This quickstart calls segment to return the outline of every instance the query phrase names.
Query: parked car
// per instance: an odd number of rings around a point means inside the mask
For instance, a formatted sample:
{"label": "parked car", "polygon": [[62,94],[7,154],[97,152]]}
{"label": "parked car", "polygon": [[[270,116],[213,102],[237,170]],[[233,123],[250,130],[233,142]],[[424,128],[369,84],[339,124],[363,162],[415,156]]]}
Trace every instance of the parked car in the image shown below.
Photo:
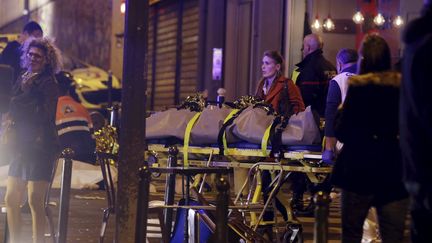
{"label": "parked car", "polygon": [[[109,91],[108,82],[109,76],[108,72],[100,68],[93,66],[68,55],[63,55],[64,70],[68,72],[72,75],[74,81],[73,85],[75,92],[72,92],[72,96],[90,110],[99,110],[108,107]],[[112,74],[112,83],[111,96],[113,104],[121,101],[121,82]]]}

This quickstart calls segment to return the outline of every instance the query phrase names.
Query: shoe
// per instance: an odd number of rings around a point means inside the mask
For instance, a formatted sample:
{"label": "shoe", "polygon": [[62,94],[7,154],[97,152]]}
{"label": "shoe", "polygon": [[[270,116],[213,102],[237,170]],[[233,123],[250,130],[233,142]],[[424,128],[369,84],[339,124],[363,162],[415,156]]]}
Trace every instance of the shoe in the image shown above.
{"label": "shoe", "polygon": [[303,194],[298,194],[294,193],[292,199],[290,203],[293,211],[300,210],[300,211],[304,210]]}
{"label": "shoe", "polygon": [[300,217],[314,217],[315,213],[315,204],[312,200],[307,207],[302,210],[293,210],[295,216]]}

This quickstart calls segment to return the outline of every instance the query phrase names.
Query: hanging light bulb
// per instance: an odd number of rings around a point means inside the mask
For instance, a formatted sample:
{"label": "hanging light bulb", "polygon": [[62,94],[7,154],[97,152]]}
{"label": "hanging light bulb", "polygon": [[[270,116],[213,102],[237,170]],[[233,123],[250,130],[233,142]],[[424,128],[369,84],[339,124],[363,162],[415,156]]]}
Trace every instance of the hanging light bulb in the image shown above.
{"label": "hanging light bulb", "polygon": [[374,18],[373,20],[374,22],[377,26],[381,26],[385,23],[385,19],[381,13],[378,13]]}
{"label": "hanging light bulb", "polygon": [[123,1],[122,1],[120,6],[120,10],[121,14],[125,14],[126,8],[126,3]]}
{"label": "hanging light bulb", "polygon": [[403,18],[399,15],[398,16],[397,15],[395,19],[394,17],[393,23],[394,27],[399,28],[404,24],[404,22]]}
{"label": "hanging light bulb", "polygon": [[313,29],[317,31],[321,29],[321,21],[320,23],[319,19],[318,15],[317,15],[311,26]]}
{"label": "hanging light bulb", "polygon": [[331,18],[330,14],[328,17],[328,18],[325,19],[323,24],[323,28],[328,31],[331,31],[335,29],[335,25]]}
{"label": "hanging light bulb", "polygon": [[357,24],[362,24],[364,21],[364,17],[360,11],[357,11],[353,16],[353,18],[352,18],[356,25]]}

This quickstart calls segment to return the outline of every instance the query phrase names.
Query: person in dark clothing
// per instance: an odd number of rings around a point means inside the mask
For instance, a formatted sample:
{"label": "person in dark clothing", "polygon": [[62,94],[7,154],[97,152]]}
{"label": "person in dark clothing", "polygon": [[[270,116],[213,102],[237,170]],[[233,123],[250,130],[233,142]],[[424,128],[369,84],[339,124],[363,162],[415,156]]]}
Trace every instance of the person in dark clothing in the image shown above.
{"label": "person in dark clothing", "polygon": [[334,120],[336,115],[337,109],[344,101],[346,96],[348,85],[348,79],[357,73],[357,63],[358,55],[356,50],[343,48],[339,51],[336,57],[337,68],[338,74],[330,81],[327,99],[325,114],[325,146],[323,154],[323,161],[326,163],[332,164],[334,159],[334,153],[335,155],[337,141],[335,137],[334,130]]}
{"label": "person in dark clothing", "polygon": [[347,95],[342,107],[338,112],[335,124],[335,137],[344,144],[334,166],[331,178],[332,183],[341,189],[342,233],[342,242],[361,242],[364,222],[370,208],[375,207],[377,211],[380,233],[383,243],[389,242],[393,243],[402,242],[408,205],[408,195],[403,185],[401,153],[399,146],[398,108],[400,79],[400,73],[391,71],[391,59],[390,50],[385,40],[377,35],[366,35],[359,50],[358,71],[359,75],[350,77]]}
{"label": "person in dark clothing", "polygon": [[23,66],[26,71],[15,84],[12,98],[10,103],[7,121],[10,125],[11,136],[12,140],[8,141],[8,146],[13,153],[9,169],[5,199],[6,205],[10,239],[11,243],[20,242],[22,224],[20,206],[24,195],[27,191],[32,216],[33,242],[44,242],[45,224],[45,198],[57,155],[59,146],[55,121],[56,107],[58,95],[58,86],[54,76],[61,68],[61,59],[58,49],[47,39],[28,39],[23,46]]}
{"label": "person in dark clothing", "polygon": [[303,53],[303,59],[300,63],[296,64],[297,68],[296,71],[299,72],[295,82],[298,87],[299,87],[306,107],[309,106],[321,116],[319,117],[324,117],[328,85],[329,80],[336,75],[336,69],[329,61],[324,58],[322,49],[323,45],[321,37],[315,34],[310,34],[304,38],[302,51]]}
{"label": "person in dark clothing", "polygon": [[81,104],[76,101],[69,95],[69,91],[73,88],[72,84],[73,84],[72,76],[66,72],[61,72],[56,75],[59,86],[60,97],[59,97],[57,105],[56,120],[56,124],[58,131],[59,140],[61,149],[70,148],[74,151],[73,159],[76,160],[92,164],[96,163],[95,147],[96,145],[93,136],[93,125],[88,110]]}
{"label": "person in dark clothing", "polygon": [[[329,80],[336,75],[336,69],[329,61],[324,58],[322,49],[323,47],[323,42],[320,36],[315,34],[310,34],[304,37],[302,50],[303,56],[303,60],[297,64],[295,83],[299,87],[306,107],[310,105],[314,113],[318,113],[319,117],[324,117],[328,85]],[[313,216],[314,204],[312,203],[305,209],[303,206],[303,195],[309,185],[312,194],[320,188],[312,186],[307,177],[302,173],[293,172],[291,176],[292,183],[293,197],[291,203],[295,214],[302,216]]]}
{"label": "person in dark clothing", "polygon": [[432,242],[432,165],[430,156],[428,152],[432,146],[432,97],[430,93],[432,89],[432,80],[430,72],[432,65],[432,0],[424,0],[424,5],[421,17],[412,21],[408,24],[402,37],[405,47],[402,63],[403,81],[402,81],[400,105],[400,127],[401,137],[400,141],[404,166],[404,175],[405,185],[411,197],[411,234],[412,242]]}
{"label": "person in dark clothing", "polygon": [[13,80],[15,81],[23,71],[20,64],[21,62],[21,47],[24,42],[30,37],[39,38],[43,36],[43,31],[40,25],[36,21],[31,21],[25,25],[19,38],[18,41],[9,42],[3,51],[0,57],[0,64],[10,65],[14,70],[14,76]]}

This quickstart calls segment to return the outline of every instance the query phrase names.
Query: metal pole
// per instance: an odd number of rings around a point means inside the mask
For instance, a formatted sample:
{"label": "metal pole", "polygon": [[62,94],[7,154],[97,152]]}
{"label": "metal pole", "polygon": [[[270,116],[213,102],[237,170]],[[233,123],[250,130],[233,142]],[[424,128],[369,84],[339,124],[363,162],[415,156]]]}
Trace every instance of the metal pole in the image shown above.
{"label": "metal pole", "polygon": [[314,243],[327,243],[328,239],[328,223],[329,207],[330,199],[327,193],[320,191],[315,195],[314,200],[316,205],[315,214],[314,237]]}
{"label": "metal pole", "polygon": [[60,199],[59,216],[58,227],[58,234],[57,243],[65,243],[67,238],[68,215],[69,211],[70,190],[71,188],[72,164],[72,159],[74,155],[74,150],[67,148],[62,151],[62,157],[64,158],[62,176],[61,186]]}
{"label": "metal pole", "polygon": [[[139,170],[144,164],[144,153],[146,149],[145,138],[145,127],[147,76],[148,21],[149,0],[126,0],[126,6],[124,32],[124,46],[122,88],[122,106],[119,159],[118,164],[118,191],[116,203],[116,229],[115,242],[127,243],[136,242],[136,230],[139,184],[140,179],[137,174]],[[142,206],[149,202],[142,202]]]}
{"label": "metal pole", "polygon": [[108,107],[111,108],[113,104],[112,99],[112,72],[110,69],[109,71],[108,74],[109,72],[107,83],[108,99]]}
{"label": "metal pole", "polygon": [[[185,209],[186,213],[185,212],[185,217],[184,234],[184,243],[188,243],[189,241],[189,224],[188,220],[189,210],[187,209]],[[190,183],[190,177],[189,175],[185,175],[186,179],[186,188],[185,201],[185,205],[188,206],[190,202],[189,201],[190,189],[189,191]]]}
{"label": "metal pole", "polygon": [[216,218],[217,222],[216,223],[216,235],[217,243],[228,243],[228,213],[229,191],[229,182],[222,177],[219,177],[216,182],[216,186],[218,191],[217,199]]}
{"label": "metal pole", "polygon": [[114,127],[119,128],[119,106],[120,105],[116,104],[109,108],[110,115],[110,119],[109,124]]}
{"label": "metal pole", "polygon": [[147,163],[145,161],[145,165],[139,170],[139,187],[137,207],[137,216],[135,234],[136,234],[135,241],[137,243],[146,243],[147,223],[148,205],[149,199],[149,195],[150,175]]}
{"label": "metal pole", "polygon": [[[171,208],[165,208],[164,211],[164,226],[163,239],[165,243],[169,243],[171,235],[172,224],[173,218],[173,209]],[[175,179],[176,175],[174,174],[169,174],[166,179],[165,204],[166,205],[173,205],[174,201],[175,189]],[[177,156],[179,152],[177,147],[175,146],[169,148],[169,152],[167,164],[167,167],[176,167],[177,165]]]}

